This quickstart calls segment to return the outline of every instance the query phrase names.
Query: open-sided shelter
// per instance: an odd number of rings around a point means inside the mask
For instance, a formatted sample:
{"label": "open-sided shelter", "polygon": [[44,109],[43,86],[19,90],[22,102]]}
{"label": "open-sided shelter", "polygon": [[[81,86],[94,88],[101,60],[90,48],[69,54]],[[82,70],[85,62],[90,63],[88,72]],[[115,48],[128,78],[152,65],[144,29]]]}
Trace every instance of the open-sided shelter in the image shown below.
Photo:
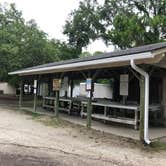
{"label": "open-sided shelter", "polygon": [[[49,93],[44,99],[44,101],[48,100],[52,100],[56,117],[60,109],[59,105],[60,101],[67,101],[69,104],[69,109],[73,109],[74,104],[72,98],[73,94],[73,80],[86,80],[87,84],[86,86],[88,93],[88,98],[79,98],[80,102],[81,116],[87,116],[87,126],[90,127],[92,117],[115,122],[131,124],[137,128],[139,124],[141,139],[145,141],[148,145],[150,142],[148,134],[149,124],[149,116],[151,120],[154,112],[154,116],[159,117],[158,121],[166,121],[163,117],[166,116],[166,46],[166,42],[165,42],[137,47],[125,50],[116,51],[99,55],[51,63],[27,68],[9,73],[11,75],[15,74],[19,75],[22,79],[20,95],[20,107],[22,104],[22,92],[23,82],[36,80],[34,88],[39,86],[35,86],[42,82],[48,83],[49,87]],[[93,83],[99,79],[112,79],[113,91],[113,98],[110,100],[106,99],[101,101],[93,98]],[[67,76],[70,87],[70,94],[65,94],[64,97],[59,99],[59,89],[60,81]],[[99,106],[103,108],[104,112],[102,115],[95,112]],[[124,112],[128,115],[123,117],[116,114],[116,112]],[[34,103],[34,111],[36,108],[36,94],[35,92]],[[133,112],[135,118],[131,118],[129,111]],[[54,89],[56,93],[51,93]]]}

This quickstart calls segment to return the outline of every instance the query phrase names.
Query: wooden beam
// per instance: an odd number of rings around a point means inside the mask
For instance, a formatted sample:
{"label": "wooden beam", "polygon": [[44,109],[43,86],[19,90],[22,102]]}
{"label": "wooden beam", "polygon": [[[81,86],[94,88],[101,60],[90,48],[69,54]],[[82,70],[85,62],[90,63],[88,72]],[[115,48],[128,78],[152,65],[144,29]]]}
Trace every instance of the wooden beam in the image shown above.
{"label": "wooden beam", "polygon": [[23,96],[23,80],[21,80],[20,83],[20,89],[19,102],[19,108],[20,110],[22,106]]}
{"label": "wooden beam", "polygon": [[145,105],[145,79],[142,75],[141,77],[140,82],[140,127],[139,125],[140,133],[140,141],[143,142],[144,142],[144,119]]}
{"label": "wooden beam", "polygon": [[59,91],[54,92],[56,93],[56,97],[54,101],[54,107],[55,117],[58,118],[59,116]]}
{"label": "wooden beam", "polygon": [[102,70],[103,69],[100,69],[96,70],[96,71],[93,76],[92,79],[93,80],[95,80]]}
{"label": "wooden beam", "polygon": [[140,77],[133,69],[129,68],[129,69],[135,77],[139,80],[140,80]]}
{"label": "wooden beam", "polygon": [[84,78],[85,80],[87,78],[86,74],[82,71],[80,71],[80,72]]}

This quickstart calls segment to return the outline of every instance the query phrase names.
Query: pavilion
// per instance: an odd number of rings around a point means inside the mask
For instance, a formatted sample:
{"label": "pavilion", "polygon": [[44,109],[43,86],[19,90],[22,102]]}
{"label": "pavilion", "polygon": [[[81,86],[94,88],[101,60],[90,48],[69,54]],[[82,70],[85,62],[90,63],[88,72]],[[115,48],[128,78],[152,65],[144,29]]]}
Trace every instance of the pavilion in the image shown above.
{"label": "pavilion", "polygon": [[[68,60],[41,65],[27,68],[8,73],[11,75],[18,75],[21,77],[20,90],[19,106],[22,107],[23,85],[27,82],[34,82],[34,110],[36,110],[37,92],[38,85],[43,82],[48,83],[49,94],[43,98],[43,106],[53,108],[55,112],[55,116],[58,116],[59,110],[67,110],[70,112],[76,104],[80,110],[80,116],[87,116],[87,127],[91,128],[91,119],[96,118],[101,120],[134,125],[135,129],[137,129],[139,125],[140,133],[140,139],[149,145],[150,143],[148,132],[149,128],[149,120],[154,117],[159,121],[166,122],[166,42],[156,43],[157,44],[146,45],[125,50],[116,51],[95,56]],[[99,79],[113,79],[113,97],[111,100],[105,99],[102,100],[93,98],[94,83]],[[86,84],[86,88],[88,95],[87,97],[77,97],[80,102],[74,103],[77,99],[73,99],[73,80],[85,80]],[[66,90],[64,97],[59,97],[59,92],[61,87],[61,83],[64,78],[67,78],[67,82],[70,87],[70,92]],[[100,107],[103,109],[103,114],[94,112]],[[60,102],[66,102],[65,106],[61,108]]]}

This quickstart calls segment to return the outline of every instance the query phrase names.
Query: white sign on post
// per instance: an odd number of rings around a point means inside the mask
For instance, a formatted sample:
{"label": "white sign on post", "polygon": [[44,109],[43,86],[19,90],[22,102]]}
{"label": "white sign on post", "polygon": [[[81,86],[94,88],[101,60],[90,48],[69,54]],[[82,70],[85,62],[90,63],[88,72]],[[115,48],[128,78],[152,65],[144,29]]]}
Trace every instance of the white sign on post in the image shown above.
{"label": "white sign on post", "polygon": [[90,78],[89,77],[86,81],[86,91],[90,91],[92,87],[92,79]]}
{"label": "white sign on post", "polygon": [[129,78],[128,74],[124,74],[120,75],[120,95],[124,96],[128,96],[128,88]]}
{"label": "white sign on post", "polygon": [[37,92],[37,89],[36,91],[37,87],[37,80],[34,80],[34,94],[38,93]]}
{"label": "white sign on post", "polygon": [[37,80],[34,80],[34,88],[37,88]]}
{"label": "white sign on post", "polygon": [[64,77],[63,82],[62,89],[66,91],[68,90],[68,77]]}

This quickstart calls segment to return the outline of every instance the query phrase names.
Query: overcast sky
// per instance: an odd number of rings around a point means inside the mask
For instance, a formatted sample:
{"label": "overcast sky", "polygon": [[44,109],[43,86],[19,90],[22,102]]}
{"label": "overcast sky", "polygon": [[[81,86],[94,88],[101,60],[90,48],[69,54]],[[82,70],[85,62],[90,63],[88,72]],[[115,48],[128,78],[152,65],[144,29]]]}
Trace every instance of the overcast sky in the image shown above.
{"label": "overcast sky", "polygon": [[[63,27],[67,18],[69,13],[73,10],[77,8],[79,4],[79,0],[0,0],[0,2],[15,3],[18,10],[21,10],[26,21],[31,19],[35,19],[39,27],[45,32],[52,38],[60,39],[62,40],[66,40],[67,38],[63,34]],[[87,50],[93,53],[93,52],[98,51],[111,51],[114,49],[111,47],[107,48],[103,42],[101,41],[97,41],[88,46]],[[99,0],[102,1],[104,0]]]}

